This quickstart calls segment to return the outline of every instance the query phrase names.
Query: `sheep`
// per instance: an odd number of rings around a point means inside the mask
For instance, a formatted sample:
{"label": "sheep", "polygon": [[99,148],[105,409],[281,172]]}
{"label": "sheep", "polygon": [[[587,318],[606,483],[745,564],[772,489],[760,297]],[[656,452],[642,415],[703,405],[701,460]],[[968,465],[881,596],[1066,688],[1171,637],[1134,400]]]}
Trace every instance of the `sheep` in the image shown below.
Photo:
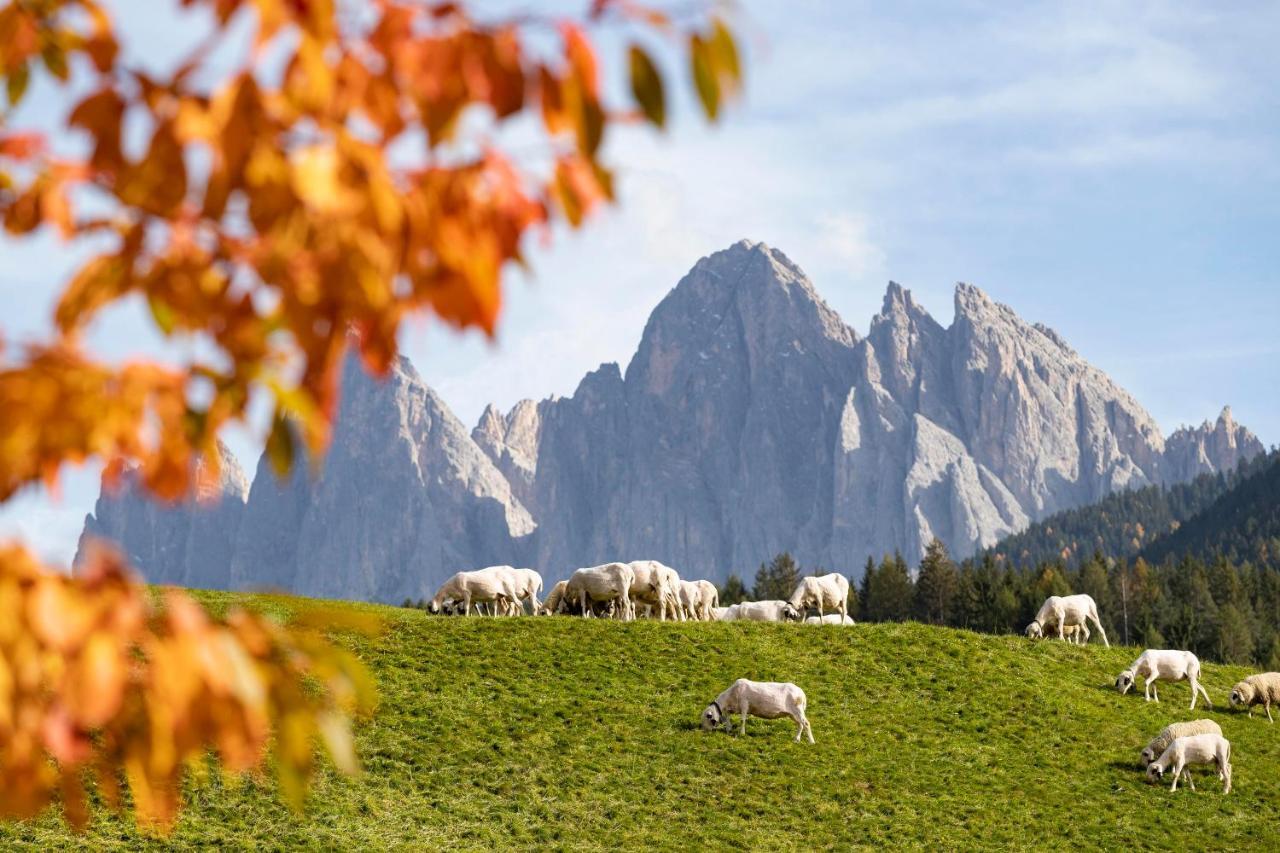
{"label": "sheep", "polygon": [[531,612],[536,613],[540,606],[538,599],[543,587],[543,579],[538,571],[527,568],[516,568],[511,570],[518,599],[515,603],[516,607],[516,613],[522,612],[523,608],[521,602],[528,600],[531,607]]}
{"label": "sheep", "polygon": [[681,604],[685,612],[686,618],[701,621],[712,621],[712,611],[718,606],[718,591],[714,584],[707,580],[689,581],[680,580],[680,592]]}
{"label": "sheep", "polygon": [[828,610],[837,612],[842,616],[847,615],[847,604],[849,592],[849,584],[847,578],[837,572],[819,577],[805,577],[801,579],[789,599],[789,603],[802,614],[810,607],[816,608],[820,618]]}
{"label": "sheep", "polygon": [[1252,706],[1263,703],[1269,721],[1274,723],[1270,708],[1273,703],[1280,703],[1280,673],[1268,672],[1249,676],[1234,686],[1230,696],[1230,703],[1232,707],[1243,705],[1247,708],[1248,716],[1252,716]]}
{"label": "sheep", "polygon": [[1066,639],[1064,628],[1068,625],[1083,625],[1088,620],[1092,621],[1102,636],[1105,645],[1109,645],[1105,632],[1099,620],[1097,607],[1092,597],[1086,594],[1078,594],[1067,596],[1051,596],[1046,599],[1035,618],[1026,628],[1026,636],[1035,639],[1043,637],[1046,627],[1057,627],[1059,639]]}
{"label": "sheep", "polygon": [[1176,738],[1202,734],[1211,734],[1222,735],[1221,727],[1215,721],[1208,719],[1200,719],[1195,721],[1173,723],[1167,726],[1145,746],[1140,755],[1142,767],[1146,767],[1165,751]]}
{"label": "sheep", "polygon": [[1172,765],[1173,771],[1173,781],[1170,791],[1176,791],[1179,777],[1186,773],[1189,785],[1195,791],[1194,784],[1187,770],[1188,764],[1215,764],[1224,785],[1223,794],[1230,793],[1232,781],[1232,768],[1230,763],[1231,745],[1222,735],[1209,733],[1175,738],[1158,758],[1147,766],[1146,776],[1149,782],[1163,779],[1165,771]]}
{"label": "sheep", "polygon": [[834,625],[851,626],[857,623],[850,616],[835,613],[822,616],[811,616],[804,619],[804,624],[809,625]]}
{"label": "sheep", "polygon": [[800,612],[787,601],[779,600],[767,600],[755,602],[743,602],[737,605],[732,621],[760,621],[775,622],[800,621]]}
{"label": "sheep", "polygon": [[1200,662],[1194,654],[1188,651],[1146,649],[1131,666],[1117,677],[1115,684],[1118,691],[1123,695],[1133,686],[1137,677],[1145,677],[1144,694],[1146,701],[1151,701],[1153,692],[1155,701],[1159,703],[1158,692],[1153,685],[1158,680],[1174,682],[1188,679],[1191,689],[1191,707],[1194,711],[1198,693],[1204,696],[1206,703],[1212,708],[1212,703],[1206,691],[1199,682]]}
{"label": "sheep", "polygon": [[678,573],[673,569],[659,562],[651,560],[639,560],[629,563],[634,575],[630,596],[634,601],[658,608],[660,621],[666,621],[668,612],[676,619],[683,620],[683,612],[680,603],[680,581]]}
{"label": "sheep", "polygon": [[737,613],[737,604],[725,607],[713,607],[711,610],[711,621],[735,621]]}
{"label": "sheep", "polygon": [[708,705],[702,714],[702,730],[709,732],[722,724],[727,732],[731,730],[731,713],[741,714],[740,735],[745,735],[747,715],[767,719],[775,719],[786,716],[794,720],[798,727],[794,742],[799,742],[806,733],[811,744],[815,742],[811,726],[805,714],[807,699],[803,690],[791,682],[757,682],[739,678]]}
{"label": "sheep", "polygon": [[568,580],[561,580],[556,583],[543,601],[542,604],[535,612],[541,615],[550,615],[559,612],[564,601],[565,597],[565,591],[568,585]]}
{"label": "sheep", "polygon": [[439,588],[428,606],[429,612],[436,614],[441,613],[445,602],[450,599],[461,602],[463,615],[469,615],[473,603],[484,602],[496,602],[492,615],[497,616],[499,603],[504,611],[509,603],[516,600],[514,580],[509,566],[496,566],[473,571],[458,572],[451,577]]}
{"label": "sheep", "polygon": [[583,618],[589,618],[592,614],[592,602],[620,601],[622,620],[631,622],[635,617],[635,606],[629,594],[634,582],[634,572],[629,564],[615,562],[576,570],[570,578],[565,590],[564,601],[576,602],[581,606]]}

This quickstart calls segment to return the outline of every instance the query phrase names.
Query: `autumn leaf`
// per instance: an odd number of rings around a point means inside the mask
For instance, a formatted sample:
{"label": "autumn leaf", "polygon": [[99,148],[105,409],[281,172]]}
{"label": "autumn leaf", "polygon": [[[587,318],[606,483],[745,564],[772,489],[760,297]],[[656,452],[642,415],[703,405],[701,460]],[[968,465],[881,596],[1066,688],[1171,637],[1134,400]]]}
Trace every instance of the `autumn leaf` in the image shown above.
{"label": "autumn leaf", "polygon": [[632,45],[629,50],[630,80],[633,96],[649,122],[660,128],[665,128],[666,108],[662,80],[648,54],[638,46]]}

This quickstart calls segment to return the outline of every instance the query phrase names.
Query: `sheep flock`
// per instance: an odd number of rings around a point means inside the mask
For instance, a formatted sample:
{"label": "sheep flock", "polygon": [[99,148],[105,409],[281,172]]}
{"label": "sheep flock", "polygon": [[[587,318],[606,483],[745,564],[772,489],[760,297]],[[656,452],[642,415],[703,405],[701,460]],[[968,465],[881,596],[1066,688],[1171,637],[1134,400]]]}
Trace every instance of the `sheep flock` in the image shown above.
{"label": "sheep flock", "polygon": [[[426,607],[432,614],[510,616],[525,614],[573,616],[631,621],[643,617],[666,621],[754,621],[843,626],[856,624],[847,611],[849,582],[842,574],[802,578],[789,599],[744,602],[720,607],[717,588],[709,580],[684,581],[676,570],[652,559],[580,568],[551,588],[542,602],[543,578],[533,569],[498,566],[456,573],[441,585]],[[1147,780],[1155,784],[1171,774],[1173,792],[1182,780],[1194,791],[1191,766],[1212,765],[1227,794],[1232,786],[1231,744],[1215,721],[1202,719],[1168,724],[1142,748],[1140,758]],[[731,729],[731,715],[740,715],[739,734],[745,734],[747,716],[769,719],[789,717],[798,725],[794,740],[814,742],[804,690],[791,682],[760,682],[739,678],[708,704],[702,714],[702,730]],[[1123,696],[1142,679],[1145,700],[1159,702],[1157,682],[1189,682],[1192,711],[1199,696],[1212,708],[1207,689],[1199,682],[1201,667],[1197,656],[1185,650],[1147,649],[1115,679],[1115,687]],[[1090,595],[1049,596],[1024,633],[1032,640],[1053,636],[1069,644],[1088,645],[1091,634],[1089,622],[1109,647],[1095,601]],[[1236,684],[1230,692],[1230,707],[1244,707],[1251,718],[1253,706],[1261,705],[1272,723],[1271,704],[1280,705],[1280,672],[1255,674]]]}

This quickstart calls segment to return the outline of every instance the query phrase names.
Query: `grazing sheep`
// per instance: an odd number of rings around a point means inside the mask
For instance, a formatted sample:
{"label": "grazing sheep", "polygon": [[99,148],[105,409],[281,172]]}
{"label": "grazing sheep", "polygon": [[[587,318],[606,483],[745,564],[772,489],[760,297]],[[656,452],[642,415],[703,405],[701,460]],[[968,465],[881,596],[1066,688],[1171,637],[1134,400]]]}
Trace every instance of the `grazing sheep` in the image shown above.
{"label": "grazing sheep", "polygon": [[680,603],[680,578],[675,570],[657,561],[649,560],[637,560],[628,564],[632,570],[634,578],[629,596],[636,602],[658,610],[660,621],[666,621],[668,612],[675,619],[683,620],[683,612]]}
{"label": "grazing sheep", "polygon": [[630,595],[634,579],[634,572],[627,563],[608,563],[598,566],[577,569],[571,576],[565,589],[564,600],[577,603],[582,609],[583,618],[589,618],[592,614],[592,603],[620,601],[621,617],[624,621],[632,621],[635,617],[635,607]]}
{"label": "grazing sheep", "polygon": [[446,601],[451,599],[462,604],[462,614],[469,615],[473,603],[486,602],[496,602],[492,615],[496,616],[499,609],[506,610],[509,603],[517,599],[511,568],[506,566],[496,566],[479,570],[458,572],[446,581],[438,590],[428,606],[429,612],[436,614],[441,612]]}
{"label": "grazing sheep", "polygon": [[815,742],[810,724],[805,714],[807,699],[804,691],[794,684],[787,682],[757,682],[739,678],[707,706],[702,715],[702,730],[711,731],[722,723],[727,731],[731,730],[731,713],[741,714],[740,735],[745,735],[747,715],[768,719],[774,719],[785,716],[794,720],[798,726],[794,741],[799,743],[803,735],[807,734],[810,744]]}
{"label": "grazing sheep", "polygon": [[736,611],[732,619],[738,621],[758,621],[777,622],[800,621],[800,612],[787,601],[779,600],[767,600],[755,602],[743,602],[735,606]]}
{"label": "grazing sheep", "polygon": [[853,626],[855,622],[852,617],[835,613],[822,616],[811,616],[804,619],[804,624],[809,625],[832,625]]}
{"label": "grazing sheep", "polygon": [[1230,793],[1232,781],[1232,768],[1230,763],[1231,743],[1219,734],[1199,734],[1174,739],[1159,757],[1147,767],[1146,775],[1149,782],[1163,779],[1165,771],[1172,766],[1173,770],[1173,781],[1170,791],[1176,791],[1179,777],[1186,773],[1189,785],[1195,791],[1194,784],[1187,769],[1190,764],[1215,764],[1224,784],[1223,794]]}
{"label": "grazing sheep", "polygon": [[849,583],[846,577],[836,572],[818,577],[805,577],[801,579],[789,599],[789,603],[802,614],[810,607],[817,609],[820,618],[828,611],[833,611],[842,616],[847,615],[847,604],[849,592]]}
{"label": "grazing sheep", "polygon": [[561,580],[556,583],[543,601],[542,604],[535,612],[541,615],[550,615],[559,612],[565,599],[565,591],[568,585],[568,580]]}
{"label": "grazing sheep", "polygon": [[735,621],[737,613],[737,605],[723,607],[713,607],[711,611],[711,621]]}
{"label": "grazing sheep", "polygon": [[527,599],[530,604],[532,613],[536,613],[540,606],[538,599],[543,587],[543,580],[541,575],[535,570],[527,568],[516,568],[511,570],[514,581],[514,585],[518,600],[515,604],[517,614],[523,611],[522,602]]}
{"label": "grazing sheep", "polygon": [[1141,762],[1143,767],[1147,766],[1166,750],[1176,738],[1202,734],[1222,734],[1219,724],[1212,720],[1206,719],[1193,720],[1195,721],[1173,723],[1165,727],[1157,736],[1153,738],[1141,752]]}
{"label": "grazing sheep", "polygon": [[1234,686],[1229,700],[1232,707],[1243,705],[1248,709],[1248,716],[1252,716],[1251,710],[1254,705],[1263,704],[1270,722],[1274,723],[1270,708],[1273,703],[1280,704],[1280,673],[1268,672],[1249,676]]}
{"label": "grazing sheep", "polygon": [[1212,708],[1208,693],[1199,682],[1200,662],[1194,654],[1188,651],[1146,649],[1131,666],[1117,677],[1115,685],[1120,694],[1125,694],[1134,684],[1137,677],[1145,677],[1144,694],[1146,701],[1151,701],[1153,692],[1158,703],[1158,690],[1152,685],[1159,680],[1174,682],[1188,679],[1191,689],[1191,709],[1194,709],[1198,693],[1204,696],[1206,703]]}
{"label": "grazing sheep", "polygon": [[1046,599],[1035,618],[1026,628],[1026,636],[1037,639],[1043,636],[1047,628],[1056,628],[1060,639],[1066,640],[1064,628],[1068,625],[1084,625],[1088,619],[1093,622],[1108,647],[1109,643],[1099,620],[1097,607],[1092,597],[1086,594],[1078,594],[1067,596],[1051,596]]}
{"label": "grazing sheep", "polygon": [[680,587],[681,604],[685,612],[686,618],[701,621],[712,621],[712,611],[718,606],[718,591],[714,584],[706,580],[688,581],[680,580]]}

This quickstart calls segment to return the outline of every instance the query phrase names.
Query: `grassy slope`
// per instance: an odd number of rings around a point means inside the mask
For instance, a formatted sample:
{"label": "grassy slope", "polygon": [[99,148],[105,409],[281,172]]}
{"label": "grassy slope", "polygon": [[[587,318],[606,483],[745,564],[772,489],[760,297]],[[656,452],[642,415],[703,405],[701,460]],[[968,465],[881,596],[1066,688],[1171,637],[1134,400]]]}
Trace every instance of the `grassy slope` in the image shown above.
{"label": "grassy slope", "polygon": [[[917,846],[1184,846],[1187,842],[1261,850],[1280,843],[1280,727],[1224,709],[1230,686],[1245,670],[1207,665],[1205,682],[1217,706],[1211,713],[1234,745],[1235,791],[1226,798],[1210,772],[1200,771],[1197,793],[1147,786],[1136,765],[1137,750],[1168,721],[1191,718],[1186,685],[1165,686],[1161,705],[1114,693],[1109,684],[1136,652],[975,634],[913,625],[860,625],[852,629],[750,624],[621,624],[563,618],[502,620],[432,618],[415,611],[379,608],[390,622],[387,634],[370,645],[356,644],[375,669],[384,696],[381,710],[358,734],[367,773],[355,781],[325,772],[302,819],[291,815],[261,779],[230,788],[217,780],[193,791],[170,845],[334,848],[534,846],[787,849],[883,843]],[[795,681],[806,690],[817,746],[793,745],[791,721],[750,721],[746,739],[697,731],[697,716],[711,697],[737,676]],[[141,845],[131,822],[100,815],[86,839],[74,839],[54,816],[26,825],[0,825],[0,846]],[[268,607],[306,606],[273,598]],[[208,595],[216,607],[231,597]]]}

